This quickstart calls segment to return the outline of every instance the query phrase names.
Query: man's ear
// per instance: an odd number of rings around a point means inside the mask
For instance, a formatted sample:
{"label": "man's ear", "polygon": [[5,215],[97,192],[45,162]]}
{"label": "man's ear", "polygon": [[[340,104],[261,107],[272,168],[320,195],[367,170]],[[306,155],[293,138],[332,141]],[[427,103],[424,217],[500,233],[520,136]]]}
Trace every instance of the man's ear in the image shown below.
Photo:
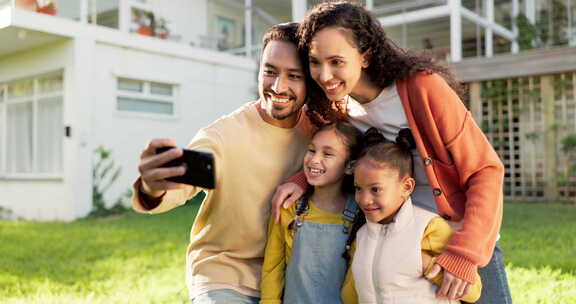
{"label": "man's ear", "polygon": [[345,174],[352,175],[353,173],[356,162],[355,160],[353,161],[348,161],[345,167]]}

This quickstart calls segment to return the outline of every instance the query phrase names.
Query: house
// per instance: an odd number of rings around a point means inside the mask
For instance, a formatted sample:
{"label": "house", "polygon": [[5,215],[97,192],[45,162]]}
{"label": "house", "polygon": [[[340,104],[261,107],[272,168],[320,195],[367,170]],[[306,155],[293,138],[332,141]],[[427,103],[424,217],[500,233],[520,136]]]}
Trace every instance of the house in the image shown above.
{"label": "house", "polygon": [[[199,128],[256,97],[256,64],[254,59],[227,52],[228,48],[241,46],[239,29],[234,11],[230,12],[209,1],[170,1],[170,5],[164,5],[164,1],[61,1],[56,2],[55,15],[36,12],[36,6],[26,6],[28,1],[0,1],[0,194],[0,206],[14,217],[35,220],[72,220],[86,215],[92,207],[92,173],[96,148],[102,146],[109,149],[116,164],[122,167],[122,173],[106,194],[107,202],[112,203],[130,187],[131,180],[136,178],[140,152],[151,138],[172,137],[182,146],[186,145]],[[224,16],[232,15],[222,26],[230,31],[225,46],[213,46],[208,24],[213,21],[209,10]],[[158,25],[153,31],[150,23]]]}
{"label": "house", "polygon": [[[321,1],[313,0],[277,1],[273,0],[59,0],[54,2],[37,0],[0,0],[0,210],[9,211],[10,217],[37,220],[73,220],[88,214],[92,206],[92,191],[95,150],[102,146],[112,152],[111,157],[123,171],[104,197],[111,204],[128,189],[137,175],[138,155],[151,138],[172,137],[183,147],[200,128],[257,96],[256,85],[257,60],[262,33],[272,24],[302,19],[309,7]],[[503,107],[495,109],[491,100],[481,93],[495,81],[503,79],[511,86],[527,77],[544,74],[567,83],[561,99],[567,133],[576,126],[574,118],[574,47],[576,43],[575,1],[564,1],[562,20],[547,18],[558,12],[558,0],[543,1],[531,0],[364,0],[364,4],[376,14],[390,37],[406,48],[426,49],[439,59],[450,62],[471,88],[470,106],[480,126],[486,121],[489,140],[509,141],[533,132],[530,126],[507,134],[494,127],[493,117],[498,114],[499,124],[504,124]],[[537,184],[558,172],[550,168],[546,176],[535,171],[538,166],[548,168],[543,154],[522,156],[517,145],[514,154],[505,159],[505,144],[498,150],[509,170],[507,198],[544,197],[557,197],[560,189]],[[542,70],[543,63],[532,69],[530,74],[514,73],[522,68],[515,58],[542,59],[538,54],[522,58],[524,48],[566,46],[553,54],[562,56],[553,63],[554,69]],[[503,68],[510,73],[482,74],[482,68],[495,70],[515,60],[514,69]],[[546,35],[531,35],[530,25],[539,24],[541,33],[546,19]],[[566,196],[570,199],[570,182],[576,182],[568,177]],[[559,135],[546,143],[555,146],[560,139]],[[529,191],[523,175],[531,177]],[[568,158],[557,156],[555,164]],[[537,80],[529,80],[531,90]],[[512,118],[505,123],[520,123]],[[559,156],[559,147],[551,152]],[[522,15],[526,23],[517,22]],[[567,64],[557,64],[562,58]],[[492,75],[483,79],[477,75]]]}

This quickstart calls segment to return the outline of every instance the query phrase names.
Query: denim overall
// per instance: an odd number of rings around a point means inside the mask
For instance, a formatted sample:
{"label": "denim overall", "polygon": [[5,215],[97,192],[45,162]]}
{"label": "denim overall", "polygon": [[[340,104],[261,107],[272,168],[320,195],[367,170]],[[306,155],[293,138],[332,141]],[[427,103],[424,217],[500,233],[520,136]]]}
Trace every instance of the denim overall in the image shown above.
{"label": "denim overall", "polygon": [[[287,266],[285,277],[285,286],[283,304],[342,304],[340,293],[345,277],[347,269],[347,262],[342,256],[345,249],[349,233],[349,228],[356,212],[357,206],[353,196],[349,196],[342,215],[343,225],[317,223],[296,219],[295,231],[291,258]],[[297,205],[297,211],[303,203],[301,199]]]}

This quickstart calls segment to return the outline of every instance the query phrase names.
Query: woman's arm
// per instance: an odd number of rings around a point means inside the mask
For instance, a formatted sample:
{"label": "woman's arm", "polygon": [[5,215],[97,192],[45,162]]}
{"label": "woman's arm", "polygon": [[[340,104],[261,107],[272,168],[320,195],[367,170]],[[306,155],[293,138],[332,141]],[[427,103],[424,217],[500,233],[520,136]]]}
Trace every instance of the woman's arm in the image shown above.
{"label": "woman's arm", "polygon": [[303,171],[300,171],[278,187],[275,192],[272,199],[272,205],[273,213],[272,217],[274,218],[275,223],[280,224],[280,217],[281,209],[284,208],[285,209],[291,207],[295,202],[301,198],[304,193],[306,188],[308,185]]}
{"label": "woman's arm", "polygon": [[[490,260],[501,224],[503,204],[502,199],[502,190],[504,174],[504,168],[498,156],[457,95],[439,75],[421,73],[410,80],[408,92],[410,99],[418,100],[422,107],[414,110],[415,118],[432,120],[435,126],[428,130],[422,130],[426,141],[438,139],[445,145],[438,155],[443,163],[435,166],[445,166],[457,173],[452,177],[466,201],[463,206],[452,205],[444,207],[463,210],[462,228],[454,233],[437,262],[440,266],[454,275],[469,282],[474,281],[478,266],[486,265]],[[415,122],[421,126],[421,122]]]}
{"label": "woman's arm", "polygon": [[[425,231],[421,244],[423,260],[429,261],[424,264],[424,274],[427,279],[437,286],[442,286],[444,283],[444,274],[441,270],[435,275],[430,275],[438,256],[441,255],[453,232],[450,226],[440,217],[436,217],[431,220]],[[476,272],[475,277],[475,281],[467,287],[462,288],[460,295],[455,291],[454,299],[460,299],[466,302],[474,303],[478,300],[481,294],[481,290],[482,286],[479,275]]]}

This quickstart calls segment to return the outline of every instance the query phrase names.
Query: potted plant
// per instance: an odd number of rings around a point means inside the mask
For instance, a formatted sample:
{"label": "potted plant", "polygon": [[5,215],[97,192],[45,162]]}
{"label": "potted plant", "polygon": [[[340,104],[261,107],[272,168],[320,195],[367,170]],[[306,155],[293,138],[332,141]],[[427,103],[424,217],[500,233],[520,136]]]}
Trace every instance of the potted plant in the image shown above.
{"label": "potted plant", "polygon": [[163,18],[159,18],[159,19],[156,26],[156,36],[162,39],[167,39],[169,36],[169,30],[167,27],[167,21]]}
{"label": "potted plant", "polygon": [[147,36],[155,36],[155,25],[154,14],[151,12],[140,12],[140,17],[138,22],[139,26],[136,32],[139,34]]}
{"label": "potted plant", "polygon": [[55,2],[51,1],[48,1],[44,4],[46,5],[40,6],[38,3],[38,1],[36,1],[37,5],[37,12],[54,16],[57,12]]}

